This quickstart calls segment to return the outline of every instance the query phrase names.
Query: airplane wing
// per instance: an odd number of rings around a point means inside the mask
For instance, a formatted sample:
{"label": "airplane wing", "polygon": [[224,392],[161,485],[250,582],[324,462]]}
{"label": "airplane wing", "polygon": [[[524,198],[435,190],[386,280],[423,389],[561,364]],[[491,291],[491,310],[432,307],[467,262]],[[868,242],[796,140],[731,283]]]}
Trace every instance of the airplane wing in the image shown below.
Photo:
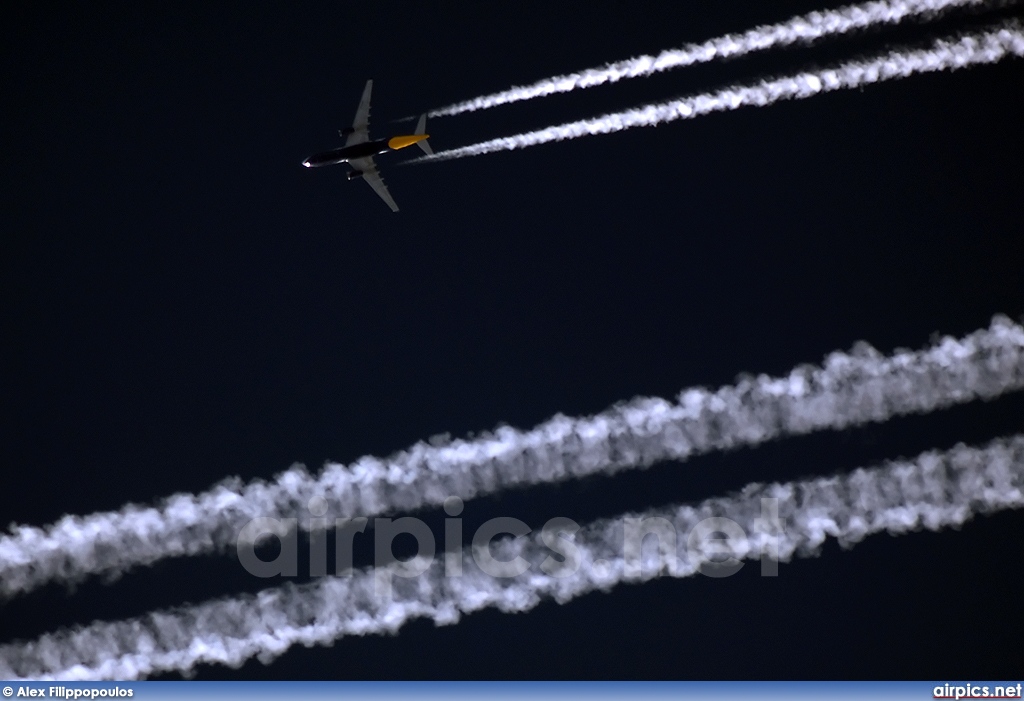
{"label": "airplane wing", "polygon": [[368,128],[369,122],[370,103],[373,79],[367,81],[355,116],[352,125],[352,132],[347,137],[345,145],[348,146],[363,143],[369,140]]}
{"label": "airplane wing", "polygon": [[372,157],[356,159],[348,161],[351,166],[362,173],[361,178],[366,181],[388,206],[394,212],[398,212],[398,207],[392,198],[376,167]]}

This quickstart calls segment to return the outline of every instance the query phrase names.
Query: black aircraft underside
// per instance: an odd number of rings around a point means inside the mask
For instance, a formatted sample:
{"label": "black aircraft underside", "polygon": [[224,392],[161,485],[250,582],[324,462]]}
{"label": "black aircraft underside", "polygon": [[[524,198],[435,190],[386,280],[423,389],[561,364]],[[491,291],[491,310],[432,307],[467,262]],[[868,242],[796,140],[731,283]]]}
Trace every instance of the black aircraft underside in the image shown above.
{"label": "black aircraft underside", "polygon": [[313,155],[306,161],[309,167],[317,167],[336,164],[359,158],[371,157],[391,150],[388,145],[388,138],[374,141],[367,142],[341,147]]}

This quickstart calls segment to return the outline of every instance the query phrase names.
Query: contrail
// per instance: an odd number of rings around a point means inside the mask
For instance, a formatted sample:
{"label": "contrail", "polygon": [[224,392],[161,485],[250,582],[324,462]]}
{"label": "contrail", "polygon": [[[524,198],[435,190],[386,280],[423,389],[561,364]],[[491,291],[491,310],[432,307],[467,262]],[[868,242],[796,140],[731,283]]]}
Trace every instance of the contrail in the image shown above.
{"label": "contrail", "polygon": [[[777,562],[815,554],[829,536],[847,548],[874,533],[900,534],[923,529],[934,531],[964,524],[974,516],[1024,506],[1024,434],[976,448],[963,445],[838,476],[765,486],[753,483],[734,496],[592,523],[578,531],[562,523],[516,539],[500,540],[492,545],[493,558],[506,562],[523,557],[516,577],[493,571],[479,550],[463,549],[461,575],[446,570],[450,558],[421,558],[385,568],[361,570],[352,574],[159,612],[120,622],[101,622],[45,635],[35,641],[0,645],[0,679],[134,679],[165,671],[188,672],[203,662],[237,666],[254,656],[267,664],[293,645],[328,645],[341,636],[392,633],[413,618],[430,618],[438,625],[457,623],[462,615],[493,606],[505,612],[528,611],[547,598],[563,604],[586,593],[659,576],[687,577],[699,572],[723,576],[722,556],[733,557],[732,571],[744,559],[762,557],[762,574],[777,574]],[[645,531],[658,534],[657,547],[642,546]],[[711,533],[727,533],[728,541],[708,542]],[[561,563],[550,557],[555,550],[566,557]]]}
{"label": "contrail", "polygon": [[939,39],[930,48],[921,50],[895,50],[871,59],[851,61],[827,69],[804,72],[786,77],[764,80],[754,84],[733,86],[720,90],[563,124],[439,152],[409,162],[413,163],[446,160],[516,149],[597,134],[607,134],[637,127],[652,126],[721,111],[733,110],[745,106],[766,106],[782,100],[804,98],[841,89],[855,88],[883,81],[904,78],[915,74],[956,69],[978,64],[995,63],[1007,56],[1024,56],[1024,33],[1018,20],[1009,20],[987,30],[963,34],[953,39]]}
{"label": "contrail", "polygon": [[901,350],[887,357],[862,342],[849,353],[832,352],[821,366],[799,366],[783,377],[749,377],[714,391],[696,387],[682,391],[676,401],[641,397],[581,419],[558,415],[527,432],[506,426],[468,440],[422,442],[384,459],[364,457],[348,466],[329,463],[314,477],[298,464],[270,482],[229,479],[200,494],[176,494],[151,507],[128,505],[118,511],[66,517],[48,527],[11,526],[11,534],[0,538],[0,598],[27,592],[51,581],[74,583],[96,573],[112,578],[167,557],[184,556],[234,548],[244,524],[257,517],[308,517],[307,505],[314,496],[326,498],[332,517],[372,516],[440,505],[450,495],[467,500],[506,489],[649,466],[665,460],[684,460],[692,455],[755,445],[780,437],[884,421],[895,416],[927,412],[1024,388],[1024,328],[1004,316],[994,316],[990,326],[959,339],[945,338],[920,351]]}
{"label": "contrail", "polygon": [[897,24],[908,18],[930,17],[956,7],[986,5],[985,0],[892,0],[847,6],[835,10],[817,11],[795,17],[783,23],[758,27],[739,34],[729,34],[700,43],[664,51],[655,56],[645,55],[574,73],[547,78],[526,86],[516,86],[504,91],[453,104],[430,112],[431,117],[446,116],[469,112],[548,95],[592,87],[626,78],[643,77],[671,69],[728,58],[796,43],[810,43],[826,37],[844,34],[877,25]]}

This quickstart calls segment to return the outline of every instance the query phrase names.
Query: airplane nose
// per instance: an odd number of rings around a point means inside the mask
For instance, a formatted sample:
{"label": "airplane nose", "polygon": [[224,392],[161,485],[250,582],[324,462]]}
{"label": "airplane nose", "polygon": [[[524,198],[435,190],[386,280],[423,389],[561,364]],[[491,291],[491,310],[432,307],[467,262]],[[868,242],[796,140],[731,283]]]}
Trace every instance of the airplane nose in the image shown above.
{"label": "airplane nose", "polygon": [[311,165],[308,159],[307,159],[302,162],[302,165],[308,168],[312,166]]}

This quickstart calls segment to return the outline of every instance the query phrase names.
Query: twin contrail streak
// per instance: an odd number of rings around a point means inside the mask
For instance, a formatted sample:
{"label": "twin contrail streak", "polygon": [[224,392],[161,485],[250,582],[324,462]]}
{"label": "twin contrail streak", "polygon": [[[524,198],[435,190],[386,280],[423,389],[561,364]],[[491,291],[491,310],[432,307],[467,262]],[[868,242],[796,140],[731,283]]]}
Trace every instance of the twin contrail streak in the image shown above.
{"label": "twin contrail streak", "polygon": [[[530,610],[546,598],[564,603],[586,593],[664,575],[686,578],[728,556],[739,560],[762,557],[763,566],[816,552],[829,536],[848,546],[883,530],[895,535],[921,529],[936,530],[965,523],[975,515],[1024,506],[1024,434],[978,448],[959,445],[946,452],[932,452],[839,476],[763,486],[754,483],[735,496],[592,523],[562,540],[563,565],[555,562],[541,532],[493,543],[494,557],[505,562],[520,556],[527,566],[518,576],[497,577],[482,570],[470,549],[462,551],[462,576],[449,576],[444,557],[417,563],[425,569],[416,577],[400,576],[395,566],[323,579],[301,586],[287,585],[260,593],[181,607],[120,622],[96,622],[85,627],[47,634],[35,641],[0,645],[0,679],[133,679],[162,671],[190,671],[203,662],[236,666],[255,656],[267,664],[294,644],[325,645],[343,636],[394,632],[412,618],[429,618],[440,624],[454,624],[464,614],[493,606],[508,613]],[[657,547],[627,548],[627,528],[643,519],[659,537]],[[691,535],[704,524],[705,535],[724,531],[730,538],[714,545]]]}
{"label": "twin contrail streak", "polygon": [[906,19],[931,16],[956,7],[986,5],[985,0],[892,0],[852,5],[834,10],[818,11],[795,17],[783,23],[758,27],[739,34],[729,34],[700,43],[662,52],[655,56],[646,55],[574,73],[544,79],[527,86],[517,86],[504,91],[479,97],[432,111],[431,116],[445,116],[480,110],[538,97],[592,87],[627,78],[641,77],[676,68],[733,57],[777,47],[810,42],[879,25],[897,24]]}
{"label": "twin contrail streak", "polygon": [[1024,328],[1004,316],[996,316],[990,326],[959,339],[946,338],[921,351],[900,351],[886,357],[862,342],[849,353],[833,352],[820,367],[800,366],[784,377],[754,376],[714,391],[698,388],[684,390],[674,402],[658,398],[636,398],[589,417],[575,418],[558,415],[529,431],[505,427],[474,438],[437,445],[421,442],[384,460],[366,456],[347,466],[328,463],[317,477],[296,465],[271,482],[228,480],[201,494],[177,494],[152,507],[129,505],[119,511],[66,517],[47,527],[12,526],[12,533],[0,538],[0,596],[8,598],[51,582],[78,582],[90,575],[118,576],[137,566],[149,565],[161,559],[234,548],[244,524],[257,517],[307,517],[310,498],[325,497],[333,517],[374,516],[439,505],[450,495],[467,500],[506,489],[649,466],[665,460],[684,460],[692,455],[754,445],[777,438],[884,421],[895,416],[927,412],[1024,388]]}
{"label": "twin contrail streak", "polygon": [[783,100],[801,99],[836,90],[860,87],[884,81],[905,78],[915,74],[957,69],[973,65],[994,63],[1008,56],[1024,56],[1024,33],[1019,22],[1009,20],[993,28],[935,41],[930,48],[919,50],[895,50],[871,59],[850,61],[824,70],[810,71],[660,103],[651,104],[628,110],[486,141],[421,157],[412,162],[446,160],[530,147],[546,143],[620,131],[637,127],[652,126],[747,106],[767,106]]}

